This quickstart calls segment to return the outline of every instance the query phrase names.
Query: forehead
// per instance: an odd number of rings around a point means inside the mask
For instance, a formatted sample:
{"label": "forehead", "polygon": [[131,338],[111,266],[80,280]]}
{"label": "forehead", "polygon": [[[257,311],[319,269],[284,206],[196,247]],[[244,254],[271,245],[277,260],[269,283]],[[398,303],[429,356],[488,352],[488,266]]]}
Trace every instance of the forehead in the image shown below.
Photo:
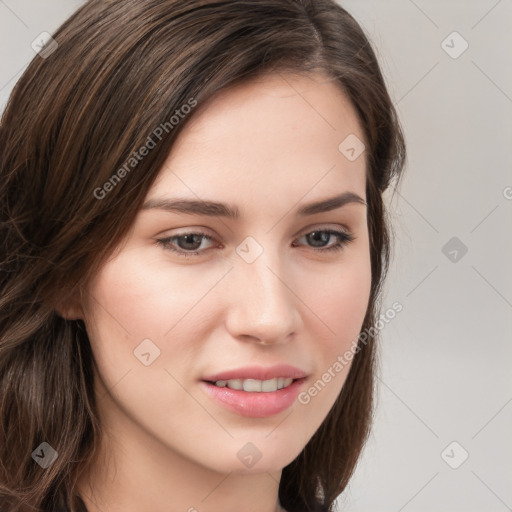
{"label": "forehead", "polygon": [[319,72],[299,75],[288,73],[275,72],[266,74],[246,82],[222,89],[211,99],[197,109],[174,145],[176,151],[184,144],[196,142],[198,138],[207,137],[204,142],[228,142],[223,140],[226,133],[232,135],[242,129],[260,137],[278,132],[281,138],[293,131],[298,136],[306,132],[314,131],[319,135],[335,135],[335,138],[353,133],[364,140],[364,134],[355,110],[348,97],[344,92],[338,80]]}
{"label": "forehead", "polygon": [[296,200],[314,188],[317,196],[331,194],[334,186],[339,191],[351,190],[365,196],[365,153],[352,162],[339,150],[340,145],[348,136],[355,136],[363,142],[364,134],[355,109],[337,81],[323,74],[298,75],[287,73],[273,73],[222,90],[207,103],[197,109],[177,139],[148,197],[167,191],[206,198],[213,193],[222,193],[227,198],[236,199],[237,193],[250,190],[252,197],[267,200],[284,192]]}

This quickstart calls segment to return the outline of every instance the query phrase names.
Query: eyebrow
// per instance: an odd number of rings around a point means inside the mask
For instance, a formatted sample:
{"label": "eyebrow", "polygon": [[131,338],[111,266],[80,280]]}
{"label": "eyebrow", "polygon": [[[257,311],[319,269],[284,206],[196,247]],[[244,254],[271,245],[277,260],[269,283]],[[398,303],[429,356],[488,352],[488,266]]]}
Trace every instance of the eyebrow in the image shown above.
{"label": "eyebrow", "polygon": [[[240,212],[237,207],[213,201],[202,200],[155,198],[144,203],[142,210],[158,209],[170,212],[175,212],[194,215],[203,215],[217,217],[223,217],[235,220],[240,218]],[[367,206],[366,201],[356,194],[352,192],[345,192],[336,196],[303,205],[297,211],[298,215],[303,216],[326,212],[342,207],[347,204],[354,203],[358,203]]]}

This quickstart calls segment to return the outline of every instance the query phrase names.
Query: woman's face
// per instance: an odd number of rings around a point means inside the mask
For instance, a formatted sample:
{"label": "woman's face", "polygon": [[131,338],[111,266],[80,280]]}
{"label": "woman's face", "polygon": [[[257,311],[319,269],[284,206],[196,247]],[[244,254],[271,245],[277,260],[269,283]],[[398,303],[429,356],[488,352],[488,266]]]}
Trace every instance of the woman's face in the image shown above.
{"label": "woman's face", "polygon": [[[364,137],[354,110],[335,82],[317,74],[310,77],[274,74],[224,91],[193,118],[180,135],[125,240],[90,283],[79,315],[84,319],[99,372],[96,383],[101,421],[126,454],[137,444],[161,462],[178,459],[221,473],[278,471],[295,459],[326,417],[343,385],[350,365],[338,363],[359,334],[368,305],[371,277],[365,186],[365,154],[359,141]],[[363,202],[353,199],[341,205],[333,198],[349,193],[359,196]],[[237,211],[236,218],[225,213]]]}

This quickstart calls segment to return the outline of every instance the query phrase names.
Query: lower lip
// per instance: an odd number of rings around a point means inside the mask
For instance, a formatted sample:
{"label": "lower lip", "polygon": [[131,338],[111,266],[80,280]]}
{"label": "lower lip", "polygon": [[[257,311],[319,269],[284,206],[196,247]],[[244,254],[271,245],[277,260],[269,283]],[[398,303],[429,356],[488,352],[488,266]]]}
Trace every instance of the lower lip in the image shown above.
{"label": "lower lip", "polygon": [[288,387],[272,392],[248,392],[241,390],[234,390],[227,387],[219,387],[206,381],[202,381],[202,385],[208,394],[222,405],[242,416],[257,418],[262,418],[272,416],[281,413],[290,407],[296,400],[305,378],[294,380]]}

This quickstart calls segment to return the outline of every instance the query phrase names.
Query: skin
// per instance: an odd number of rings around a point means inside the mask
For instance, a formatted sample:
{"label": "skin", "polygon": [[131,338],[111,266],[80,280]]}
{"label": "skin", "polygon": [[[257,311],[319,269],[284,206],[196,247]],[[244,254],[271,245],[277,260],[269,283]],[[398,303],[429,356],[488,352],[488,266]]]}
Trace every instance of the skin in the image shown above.
{"label": "skin", "polygon": [[[279,512],[278,488],[282,469],[296,458],[328,414],[345,381],[350,366],[345,366],[306,406],[296,401],[287,411],[265,418],[246,418],[221,406],[204,392],[199,380],[209,374],[248,365],[292,364],[309,374],[302,390],[308,390],[350,345],[359,333],[369,301],[371,274],[366,204],[350,203],[332,211],[301,217],[294,212],[304,204],[350,191],[366,200],[365,154],[350,162],[337,148],[349,134],[365,139],[355,111],[336,82],[321,74],[299,75],[275,73],[223,91],[196,113],[177,141],[146,198],[183,198],[213,200],[239,207],[240,220],[155,210],[140,210],[130,232],[88,286],[81,302],[67,309],[62,316],[84,319],[99,372],[94,381],[103,433],[101,449],[92,471],[80,480],[78,490],[90,512],[180,512]],[[200,255],[185,258],[158,244],[155,240],[202,229],[214,239],[199,238],[196,244],[175,238],[172,246],[183,251],[200,250]],[[333,246],[338,240],[334,235],[319,241],[307,233],[329,229],[347,230],[356,238],[339,251],[319,252],[318,248]],[[140,342],[149,337],[161,353],[148,367],[133,355]],[[250,235],[264,250],[250,265],[235,250]],[[236,453],[249,442],[256,446],[262,458],[249,469],[239,460]]]}

